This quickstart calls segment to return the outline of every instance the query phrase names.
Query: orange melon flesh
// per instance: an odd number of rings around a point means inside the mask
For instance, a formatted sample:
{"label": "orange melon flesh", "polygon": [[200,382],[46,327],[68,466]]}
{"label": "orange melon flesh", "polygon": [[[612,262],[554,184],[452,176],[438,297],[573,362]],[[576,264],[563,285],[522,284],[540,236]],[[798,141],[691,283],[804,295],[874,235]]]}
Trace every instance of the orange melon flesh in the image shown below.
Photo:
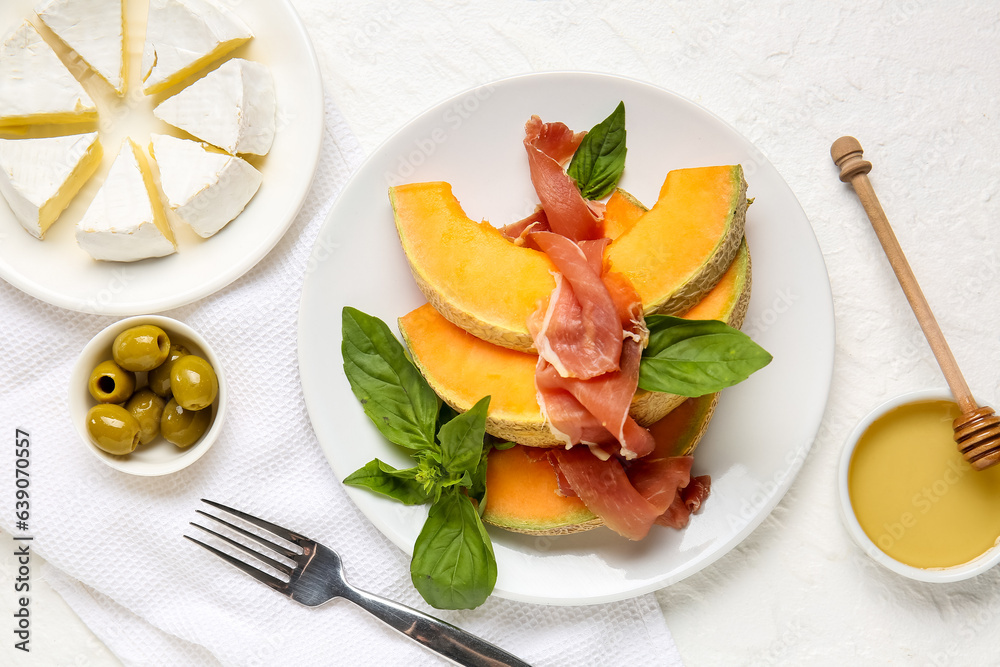
{"label": "orange melon flesh", "polygon": [[[409,184],[389,189],[401,244],[417,284],[432,305],[453,324],[490,343],[528,352],[534,349],[526,324],[528,318],[545,300],[554,288],[553,265],[542,252],[512,244],[490,224],[473,222],[465,214],[447,182]],[[682,313],[696,304],[715,285],[732,261],[742,240],[746,208],[746,188],[740,165],[679,170],[668,173],[657,204],[624,231],[627,218],[620,218],[614,233],[622,232],[605,251],[610,268],[627,276],[640,295],[646,312]]]}
{"label": "orange melon flesh", "polygon": [[747,204],[745,183],[741,167],[737,165],[675,170],[669,173],[661,189],[657,203],[607,248],[606,257],[610,269],[626,276],[638,292],[647,313],[679,314],[689,310],[713,287],[734,258],[742,239]]}
{"label": "orange melon flesh", "polygon": [[741,328],[745,316],[750,294],[751,274],[751,267],[749,250],[744,238],[739,248],[733,262],[710,292],[692,308],[681,316],[693,320],[719,319],[736,328]]}
{"label": "orange melon flesh", "polygon": [[[505,451],[490,451],[487,470],[487,500],[483,515],[484,521],[511,531],[543,535],[567,534],[594,528],[602,523],[578,497],[562,497],[557,493],[558,483],[555,471],[547,460],[535,461],[529,459],[523,447],[519,445]],[[684,456],[692,453],[706,430],[717,403],[718,393],[687,399],[678,408],[649,428],[657,442],[657,448],[669,452],[669,456]]]}
{"label": "orange melon flesh", "polygon": [[389,192],[400,240],[417,284],[432,305],[453,323],[471,333],[499,345],[524,350],[532,350],[532,341],[526,324],[529,317],[555,288],[553,273],[556,269],[544,253],[534,249],[513,245],[502,233],[487,222],[476,223],[466,216],[447,182],[412,183],[391,188]]}
{"label": "orange melon flesh", "polygon": [[633,227],[647,210],[640,202],[627,192],[619,188],[614,191],[606,204],[604,223],[604,229],[606,237],[614,240]]}
{"label": "orange melon flesh", "polygon": [[583,524],[597,519],[579,498],[559,496],[557,478],[551,465],[546,459],[536,460],[529,459],[525,446],[517,445],[507,450],[494,450],[489,453],[486,481],[487,496],[483,519],[491,523],[512,530],[523,530],[527,532],[552,531],[561,527]]}
{"label": "orange melon flesh", "polygon": [[487,427],[491,434],[513,441],[537,440],[529,436],[532,430],[540,431],[544,427],[534,388],[534,371],[538,356],[487,343],[452,324],[435,310],[431,304],[426,304],[399,319],[399,328],[413,360],[430,385],[442,399],[457,410],[464,412],[485,396],[491,396]]}
{"label": "orange melon flesh", "polygon": [[[399,329],[415,363],[430,385],[443,400],[459,411],[468,410],[484,396],[491,396],[486,429],[489,433],[507,440],[533,446],[561,446],[543,420],[535,392],[534,377],[537,356],[490,344],[453,325],[428,303],[399,319]],[[735,318],[742,318],[749,295],[750,270],[749,253],[739,255],[718,285],[706,298],[706,302],[684,316],[693,319],[719,319],[736,326]],[[630,413],[641,425],[648,425],[660,419],[683,401],[683,397],[639,390],[633,400]],[[742,312],[734,309],[743,304]]]}

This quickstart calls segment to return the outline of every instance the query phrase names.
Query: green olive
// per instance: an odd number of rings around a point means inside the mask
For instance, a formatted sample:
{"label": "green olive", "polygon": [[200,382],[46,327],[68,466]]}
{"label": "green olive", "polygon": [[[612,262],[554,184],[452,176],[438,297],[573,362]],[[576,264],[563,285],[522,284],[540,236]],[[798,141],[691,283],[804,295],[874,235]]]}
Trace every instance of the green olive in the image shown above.
{"label": "green olive", "polygon": [[113,357],[120,366],[131,371],[150,371],[161,365],[167,359],[170,348],[169,336],[159,327],[152,325],[140,325],[126,330],[117,336],[112,347]]}
{"label": "green olive", "polygon": [[88,384],[88,388],[91,395],[95,400],[101,403],[121,403],[127,400],[133,393],[135,386],[135,377],[133,373],[123,369],[112,360],[107,360],[98,365],[92,372]]}
{"label": "green olive", "polygon": [[140,424],[125,408],[111,404],[101,404],[91,408],[87,415],[87,431],[95,445],[104,451],[116,455],[123,455],[133,452],[139,442],[140,436]]}
{"label": "green olive", "polygon": [[211,410],[192,411],[183,409],[175,399],[171,399],[164,409],[161,419],[160,427],[161,433],[166,440],[181,448],[186,448],[197,442],[208,429],[212,421]]}
{"label": "green olive", "polygon": [[187,410],[200,411],[211,405],[217,396],[218,392],[218,380],[215,372],[210,364],[204,358],[194,355],[187,355],[180,358],[173,363],[171,371],[171,390],[174,398],[180,406]]}
{"label": "green olive", "polygon": [[161,417],[166,403],[165,399],[159,396],[147,387],[134,394],[124,408],[136,419],[140,426],[140,444],[147,444],[159,435]]}
{"label": "green olive", "polygon": [[171,374],[171,369],[174,361],[181,357],[190,354],[187,348],[179,344],[172,344],[166,361],[148,373],[148,382],[149,386],[155,393],[164,398],[168,398],[171,394],[170,384]]}

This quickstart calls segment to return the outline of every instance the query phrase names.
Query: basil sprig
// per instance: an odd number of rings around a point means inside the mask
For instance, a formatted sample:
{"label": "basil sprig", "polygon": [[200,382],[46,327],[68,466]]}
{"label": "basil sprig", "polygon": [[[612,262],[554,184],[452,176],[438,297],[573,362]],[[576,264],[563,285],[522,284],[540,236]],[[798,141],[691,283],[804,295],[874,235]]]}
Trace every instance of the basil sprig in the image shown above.
{"label": "basil sprig", "polygon": [[365,488],[408,505],[431,503],[428,517],[416,541],[411,566],[411,580],[424,599],[438,609],[476,608],[488,598],[496,583],[497,567],[492,545],[473,500],[483,509],[486,495],[485,481],[487,456],[495,441],[484,432],[490,397],[485,397],[461,415],[439,400],[384,322],[353,308],[344,308],[342,349],[345,371],[354,393],[379,431],[390,441],[408,449],[417,465],[400,471],[376,458],[344,479],[345,484]]}
{"label": "basil sprig", "polygon": [[621,101],[611,115],[588,132],[575,153],[567,170],[568,175],[575,180],[578,188],[585,199],[596,200],[604,197],[611,193],[620,179],[625,166],[626,148],[625,105]]}
{"label": "basil sprig", "polygon": [[652,315],[645,319],[650,332],[649,343],[641,358],[638,387],[645,390],[670,393],[690,397],[702,396],[742,382],[753,373],[769,364],[773,357],[743,333],[717,320],[693,320],[661,315]]}
{"label": "basil sprig", "polygon": [[438,408],[438,398],[408,358],[405,351],[385,323],[354,308],[344,307],[342,315],[344,369],[354,394],[362,404],[364,411],[383,435],[393,443],[411,449],[422,449],[434,445],[435,424]]}

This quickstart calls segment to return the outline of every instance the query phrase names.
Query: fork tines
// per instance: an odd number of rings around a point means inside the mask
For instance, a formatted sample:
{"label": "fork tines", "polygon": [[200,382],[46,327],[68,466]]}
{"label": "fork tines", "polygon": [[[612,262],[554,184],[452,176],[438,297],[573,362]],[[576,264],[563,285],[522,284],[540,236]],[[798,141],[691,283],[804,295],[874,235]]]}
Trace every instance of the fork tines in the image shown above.
{"label": "fork tines", "polygon": [[[184,537],[218,556],[247,574],[275,589],[282,590],[287,587],[287,580],[282,580],[255,566],[188,535]],[[299,564],[291,566],[216,531],[191,521],[192,526],[212,535],[285,576],[290,577]],[[201,500],[205,503],[259,527],[280,538],[301,547],[303,541],[310,541],[298,534],[257,517],[206,499]],[[221,524],[236,533],[257,542],[272,552],[289,560],[296,561],[301,554],[261,535],[254,533],[221,518],[200,510],[195,510],[199,514]]]}

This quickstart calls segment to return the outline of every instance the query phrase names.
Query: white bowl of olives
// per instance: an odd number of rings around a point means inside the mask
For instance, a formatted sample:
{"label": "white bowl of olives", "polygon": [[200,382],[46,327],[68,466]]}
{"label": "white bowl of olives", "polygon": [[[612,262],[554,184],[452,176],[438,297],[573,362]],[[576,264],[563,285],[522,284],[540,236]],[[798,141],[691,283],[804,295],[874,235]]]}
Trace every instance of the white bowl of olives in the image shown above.
{"label": "white bowl of olives", "polygon": [[109,466],[126,473],[142,476],[164,475],[183,469],[203,456],[217,439],[223,425],[228,391],[223,369],[207,341],[188,325],[169,317],[149,315],[129,318],[111,325],[99,333],[86,345],[72,370],[69,393],[70,415],[83,441],[94,455]]}

